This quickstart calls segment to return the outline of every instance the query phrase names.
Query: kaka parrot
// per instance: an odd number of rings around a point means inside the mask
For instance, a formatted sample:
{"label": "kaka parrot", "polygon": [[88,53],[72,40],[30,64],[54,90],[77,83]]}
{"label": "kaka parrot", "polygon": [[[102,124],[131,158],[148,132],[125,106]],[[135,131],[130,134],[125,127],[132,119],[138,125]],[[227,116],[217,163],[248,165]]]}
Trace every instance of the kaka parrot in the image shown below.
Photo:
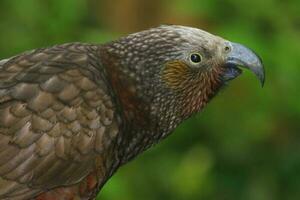
{"label": "kaka parrot", "polygon": [[206,104],[216,95],[224,85],[241,74],[241,67],[251,70],[263,85],[264,81],[264,69],[261,59],[251,50],[240,44],[234,43],[196,28],[173,25],[165,25],[129,35],[117,40],[103,44],[70,43],[29,51],[0,61],[0,200],[63,200],[94,199],[102,187],[118,168],[151,146],[169,135],[181,123],[192,115],[201,111]]}

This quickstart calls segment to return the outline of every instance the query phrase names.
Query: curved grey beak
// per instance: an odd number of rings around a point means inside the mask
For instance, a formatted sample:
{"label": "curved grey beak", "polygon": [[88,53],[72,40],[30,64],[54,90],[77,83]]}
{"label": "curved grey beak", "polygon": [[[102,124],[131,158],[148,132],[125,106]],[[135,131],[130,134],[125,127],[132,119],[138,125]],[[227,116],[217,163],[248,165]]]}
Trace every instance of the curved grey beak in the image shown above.
{"label": "curved grey beak", "polygon": [[239,67],[246,68],[252,71],[260,81],[260,82],[263,87],[265,80],[265,73],[264,66],[263,66],[261,58],[254,52],[250,49],[240,44],[230,42],[232,48],[230,52],[229,52],[227,56],[226,63],[229,67]]}

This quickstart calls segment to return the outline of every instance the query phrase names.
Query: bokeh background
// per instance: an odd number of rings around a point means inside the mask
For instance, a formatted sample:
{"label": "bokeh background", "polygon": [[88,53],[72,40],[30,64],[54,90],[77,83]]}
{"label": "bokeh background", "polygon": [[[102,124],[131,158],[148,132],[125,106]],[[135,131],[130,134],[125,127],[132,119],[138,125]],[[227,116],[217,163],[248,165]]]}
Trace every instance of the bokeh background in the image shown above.
{"label": "bokeh background", "polygon": [[150,0],[42,0],[0,0],[0,58],[5,58],[29,49],[76,41],[98,43],[102,43],[136,31],[163,24],[178,24],[198,27],[231,40],[245,44],[255,50],[263,59],[266,69],[267,77],[265,87],[261,89],[255,77],[248,72],[231,83],[229,87],[213,100],[203,112],[188,120],[179,127],[173,135],[120,169],[104,188],[98,198],[102,200],[195,200],[203,199],[211,200],[300,200],[300,43],[300,0],[294,0]]}

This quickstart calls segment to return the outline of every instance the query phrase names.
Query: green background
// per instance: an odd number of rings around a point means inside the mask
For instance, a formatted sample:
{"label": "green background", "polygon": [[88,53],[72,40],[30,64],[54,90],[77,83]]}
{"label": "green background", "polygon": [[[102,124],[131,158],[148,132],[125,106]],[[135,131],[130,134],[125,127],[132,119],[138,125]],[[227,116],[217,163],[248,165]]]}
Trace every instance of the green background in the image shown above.
{"label": "green background", "polygon": [[294,0],[238,0],[154,0],[150,1],[132,0],[51,0],[0,0],[0,58],[5,58],[29,49],[76,41],[100,43],[134,32],[161,24],[179,24],[197,27],[250,47],[262,56],[266,69],[266,84],[262,90],[252,74],[248,72],[232,82],[229,87],[216,97],[203,112],[186,121],[171,136],[119,170],[103,189],[98,199],[105,200],[155,200],[159,199],[186,200],[212,199],[216,200],[275,200],[279,199],[292,200],[300,200],[300,77],[300,0]]}

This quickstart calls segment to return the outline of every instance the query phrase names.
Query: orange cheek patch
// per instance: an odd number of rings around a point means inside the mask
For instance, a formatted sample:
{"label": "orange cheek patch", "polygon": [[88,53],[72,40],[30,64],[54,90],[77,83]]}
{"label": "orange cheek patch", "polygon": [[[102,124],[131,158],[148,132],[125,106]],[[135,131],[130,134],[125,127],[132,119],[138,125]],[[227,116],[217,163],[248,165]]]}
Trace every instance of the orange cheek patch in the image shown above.
{"label": "orange cheek patch", "polygon": [[220,88],[221,84],[220,78],[223,72],[222,67],[216,66],[218,65],[209,64],[207,70],[197,70],[191,69],[188,65],[183,62],[179,61],[171,61],[166,64],[162,72],[162,79],[168,87],[176,91],[179,104],[182,106],[182,116],[187,117],[193,113],[197,112],[203,108],[206,104],[214,95],[218,90]]}
{"label": "orange cheek patch", "polygon": [[162,78],[164,81],[168,86],[169,87],[173,89],[178,90],[184,89],[185,83],[186,85],[189,79],[190,79],[191,73],[191,72],[188,65],[187,66],[184,62],[178,61],[171,61],[167,63],[162,73]]}

